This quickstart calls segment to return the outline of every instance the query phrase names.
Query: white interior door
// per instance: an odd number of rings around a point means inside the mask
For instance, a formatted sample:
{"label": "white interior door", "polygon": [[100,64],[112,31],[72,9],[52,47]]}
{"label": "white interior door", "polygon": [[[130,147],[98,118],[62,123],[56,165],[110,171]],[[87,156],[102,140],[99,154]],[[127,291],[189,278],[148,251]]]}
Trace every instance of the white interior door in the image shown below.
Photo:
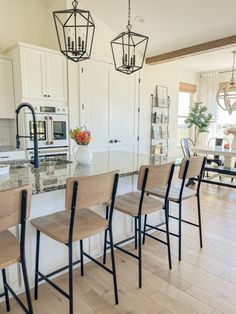
{"label": "white interior door", "polygon": [[129,161],[133,164],[136,159],[138,138],[138,116],[137,85],[137,75],[132,75],[128,76],[115,71],[113,66],[89,60],[83,64],[81,69],[80,92],[80,119],[81,125],[85,125],[91,131],[91,135],[93,139],[90,146],[94,152],[98,152],[105,151],[109,153],[109,163],[112,169],[114,164],[117,164],[117,160],[123,156],[125,161],[125,156],[114,152],[132,152],[134,157]]}
{"label": "white interior door", "polygon": [[109,141],[109,115],[108,90],[109,86],[108,79],[109,78],[108,65],[102,63],[96,62],[89,60],[90,61],[85,61],[80,69],[80,98],[80,119],[81,125],[85,125],[91,132],[92,139],[93,139],[90,145],[94,152],[108,151]]}
{"label": "white interior door", "polygon": [[137,77],[135,74],[131,75],[125,75],[119,72],[115,71],[113,67],[110,67],[109,76],[109,132],[110,138],[114,141],[113,145],[110,145],[110,151],[118,151],[137,152],[138,134],[138,112],[137,95],[136,97],[137,89]]}

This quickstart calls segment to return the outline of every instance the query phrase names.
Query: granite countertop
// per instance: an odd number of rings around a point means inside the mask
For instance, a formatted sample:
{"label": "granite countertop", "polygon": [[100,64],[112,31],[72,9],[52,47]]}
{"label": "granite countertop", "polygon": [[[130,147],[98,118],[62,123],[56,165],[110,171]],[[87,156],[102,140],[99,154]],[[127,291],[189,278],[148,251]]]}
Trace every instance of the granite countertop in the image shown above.
{"label": "granite countertop", "polygon": [[9,175],[4,176],[0,176],[0,191],[15,188],[27,184],[32,184],[33,188],[33,194],[37,194],[42,193],[65,189],[66,183],[66,179],[69,177],[91,175],[102,173],[114,170],[119,170],[121,176],[130,176],[138,173],[139,165],[146,164],[153,164],[160,163],[160,160],[154,158],[147,154],[135,154],[127,152],[102,152],[100,153],[94,153],[93,160],[91,165],[83,165],[79,164],[72,158],[71,160],[67,161],[60,160],[48,162],[42,162],[39,169],[35,169],[29,162],[25,161],[10,162],[10,170]]}

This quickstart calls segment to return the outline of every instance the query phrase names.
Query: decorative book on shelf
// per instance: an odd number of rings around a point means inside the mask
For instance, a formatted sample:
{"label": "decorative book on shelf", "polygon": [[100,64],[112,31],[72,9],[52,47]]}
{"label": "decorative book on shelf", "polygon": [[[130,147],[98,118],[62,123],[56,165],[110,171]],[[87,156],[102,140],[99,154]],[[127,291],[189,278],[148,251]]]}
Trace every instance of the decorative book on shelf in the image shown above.
{"label": "decorative book on shelf", "polygon": [[150,147],[151,156],[159,157],[162,159],[167,158],[168,154],[169,124],[169,109],[170,99],[168,95],[168,91],[167,87],[160,86],[156,86],[155,96],[151,95],[152,99],[151,122],[151,149]]}

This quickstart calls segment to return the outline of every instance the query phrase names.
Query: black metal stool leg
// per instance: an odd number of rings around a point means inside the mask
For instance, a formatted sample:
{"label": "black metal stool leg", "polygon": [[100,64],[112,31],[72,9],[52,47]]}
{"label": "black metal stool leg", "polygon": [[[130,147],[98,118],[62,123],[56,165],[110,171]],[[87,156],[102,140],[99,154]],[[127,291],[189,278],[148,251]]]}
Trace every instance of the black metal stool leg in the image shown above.
{"label": "black metal stool leg", "polygon": [[26,298],[27,298],[28,310],[29,310],[28,312],[29,314],[33,314],[33,310],[31,298],[30,293],[29,281],[28,280],[27,269],[25,259],[25,257],[21,257],[21,263],[23,276],[25,288]]}
{"label": "black metal stool leg", "polygon": [[201,211],[200,202],[200,198],[199,194],[197,194],[197,198],[198,212],[199,228],[199,235],[200,241],[200,245],[201,249],[203,247],[202,234],[202,230],[201,215]]}
{"label": "black metal stool leg", "polygon": [[134,232],[135,240],[135,250],[137,250],[137,240],[138,242],[137,235],[137,217],[134,217],[135,221],[134,228],[135,228]]}
{"label": "black metal stool leg", "polygon": [[169,202],[168,200],[166,206],[165,210],[165,214],[166,226],[166,233],[167,241],[168,255],[169,269],[172,269],[171,251],[170,244],[169,227]]}
{"label": "black metal stool leg", "polygon": [[34,299],[37,300],[38,298],[38,279],[39,263],[39,259],[40,243],[40,232],[41,231],[37,230],[36,239],[36,253],[35,270],[35,282]]}
{"label": "black metal stool leg", "polygon": [[80,257],[81,263],[80,261],[81,269],[81,276],[84,276],[84,265],[83,250],[83,240],[80,240]]}
{"label": "black metal stool leg", "polygon": [[8,313],[10,310],[10,306],[9,297],[8,290],[6,286],[7,282],[6,276],[6,272],[5,269],[2,270],[3,284],[5,296],[6,309]]}
{"label": "black metal stool leg", "polygon": [[143,246],[145,243],[145,237],[146,227],[147,219],[147,215],[145,215],[144,220],[144,224],[143,237]]}
{"label": "black metal stool leg", "polygon": [[73,244],[71,243],[68,244],[69,252],[69,314],[73,314]]}
{"label": "black metal stool leg", "polygon": [[115,260],[114,251],[113,240],[112,227],[110,226],[109,230],[110,242],[111,258],[112,266],[113,278],[114,292],[115,298],[115,302],[117,305],[119,301],[118,298],[118,293],[117,282],[116,271]]}
{"label": "black metal stool leg", "polygon": [[[103,261],[104,266],[106,263],[106,258],[107,242],[107,237],[108,229],[105,230],[104,241],[104,246]],[[106,209],[106,218],[108,221],[109,213],[109,206],[107,206]]]}
{"label": "black metal stool leg", "polygon": [[179,231],[178,246],[178,255],[179,261],[181,261],[182,249],[182,223],[181,219],[182,221],[182,203],[180,200],[179,205]]}
{"label": "black metal stool leg", "polygon": [[141,216],[139,216],[138,219],[138,253],[139,259],[138,258],[139,265],[138,263],[139,275],[139,288],[142,288],[142,241],[141,224]]}

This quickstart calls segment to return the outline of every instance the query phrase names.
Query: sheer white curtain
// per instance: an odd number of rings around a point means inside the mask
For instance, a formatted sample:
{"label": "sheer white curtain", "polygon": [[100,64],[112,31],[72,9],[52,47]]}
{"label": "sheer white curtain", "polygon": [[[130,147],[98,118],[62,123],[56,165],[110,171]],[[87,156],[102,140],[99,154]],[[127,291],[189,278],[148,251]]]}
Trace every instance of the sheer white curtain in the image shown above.
{"label": "sheer white curtain", "polygon": [[[217,72],[213,72],[209,73],[202,73],[200,77],[200,85],[198,97],[199,101],[202,101],[204,105],[208,108],[208,112],[212,113],[212,118],[213,122],[215,122],[217,118],[217,107],[216,96],[219,86],[219,73]],[[208,141],[209,137],[210,139],[214,133],[214,124],[215,123],[211,123],[209,130],[209,133],[206,133],[202,138],[201,142],[206,145]]]}

